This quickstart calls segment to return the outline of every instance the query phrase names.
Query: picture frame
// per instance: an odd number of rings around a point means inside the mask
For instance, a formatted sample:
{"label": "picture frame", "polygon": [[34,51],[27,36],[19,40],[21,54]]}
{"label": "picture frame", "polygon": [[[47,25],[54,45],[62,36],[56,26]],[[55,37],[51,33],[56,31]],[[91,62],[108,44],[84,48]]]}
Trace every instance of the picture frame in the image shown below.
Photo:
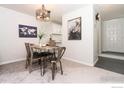
{"label": "picture frame", "polygon": [[69,20],[68,21],[68,40],[81,40],[81,17],[79,17]]}
{"label": "picture frame", "polygon": [[19,24],[18,26],[19,30],[19,37],[22,38],[37,38],[37,27],[33,26],[31,26]]}

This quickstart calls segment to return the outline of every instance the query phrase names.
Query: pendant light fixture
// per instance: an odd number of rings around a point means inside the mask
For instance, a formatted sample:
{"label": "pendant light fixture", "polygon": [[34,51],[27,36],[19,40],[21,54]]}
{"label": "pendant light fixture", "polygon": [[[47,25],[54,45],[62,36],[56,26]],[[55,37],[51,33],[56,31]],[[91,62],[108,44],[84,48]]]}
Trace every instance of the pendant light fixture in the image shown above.
{"label": "pendant light fixture", "polygon": [[50,19],[50,15],[51,11],[45,9],[44,3],[41,8],[36,10],[36,19],[42,21],[49,21]]}

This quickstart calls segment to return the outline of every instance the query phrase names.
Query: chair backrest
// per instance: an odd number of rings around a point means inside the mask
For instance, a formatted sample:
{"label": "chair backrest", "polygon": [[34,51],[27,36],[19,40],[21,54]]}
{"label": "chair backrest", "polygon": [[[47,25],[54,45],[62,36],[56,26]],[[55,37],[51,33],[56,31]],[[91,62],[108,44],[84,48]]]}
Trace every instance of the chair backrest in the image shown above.
{"label": "chair backrest", "polygon": [[32,46],[35,44],[30,43],[29,45],[30,57],[33,58],[35,52],[36,54],[37,50],[39,50],[39,48]]}
{"label": "chair backrest", "polygon": [[31,43],[25,43],[26,50],[27,52],[27,56],[30,57],[31,55],[30,46],[34,44]]}
{"label": "chair backrest", "polygon": [[33,46],[32,48],[30,43],[29,45],[30,55],[31,59],[33,56]]}
{"label": "chair backrest", "polygon": [[26,50],[27,52],[27,56],[30,57],[31,55],[30,49],[29,45],[31,45],[29,43],[25,43]]}
{"label": "chair backrest", "polygon": [[66,47],[58,47],[58,51],[57,60],[60,60],[64,54],[66,49]]}

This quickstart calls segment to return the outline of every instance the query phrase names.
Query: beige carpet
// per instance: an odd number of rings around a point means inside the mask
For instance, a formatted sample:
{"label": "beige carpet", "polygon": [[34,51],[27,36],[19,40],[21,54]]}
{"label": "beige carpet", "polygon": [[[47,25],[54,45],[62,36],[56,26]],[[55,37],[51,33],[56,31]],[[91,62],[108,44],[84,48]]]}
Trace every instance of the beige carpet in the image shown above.
{"label": "beige carpet", "polygon": [[[45,83],[124,83],[124,75],[122,74],[115,73],[113,72],[98,68],[94,67],[92,67],[84,65],[77,63],[72,62],[64,60],[62,60],[63,64],[63,66],[64,74],[62,75],[61,76],[59,68],[55,76],[55,80],[52,80],[51,75],[51,70],[48,68],[46,71],[45,75],[41,77],[40,73],[40,69],[35,69],[30,75],[27,68],[26,70],[25,67],[25,63],[23,62],[18,62],[5,65],[1,65],[0,68],[0,83],[42,83],[40,84]],[[36,67],[35,65],[34,69]]]}

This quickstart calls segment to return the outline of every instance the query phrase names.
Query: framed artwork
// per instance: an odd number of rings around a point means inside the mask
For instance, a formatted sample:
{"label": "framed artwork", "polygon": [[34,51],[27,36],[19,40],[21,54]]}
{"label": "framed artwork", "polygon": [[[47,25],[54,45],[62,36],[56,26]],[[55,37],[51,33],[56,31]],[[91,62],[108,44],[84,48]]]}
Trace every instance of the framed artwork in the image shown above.
{"label": "framed artwork", "polygon": [[19,28],[19,37],[26,38],[36,38],[37,36],[37,27],[24,25],[19,24],[18,26]]}
{"label": "framed artwork", "polygon": [[81,40],[81,17],[79,17],[69,20],[68,21],[68,40]]}

